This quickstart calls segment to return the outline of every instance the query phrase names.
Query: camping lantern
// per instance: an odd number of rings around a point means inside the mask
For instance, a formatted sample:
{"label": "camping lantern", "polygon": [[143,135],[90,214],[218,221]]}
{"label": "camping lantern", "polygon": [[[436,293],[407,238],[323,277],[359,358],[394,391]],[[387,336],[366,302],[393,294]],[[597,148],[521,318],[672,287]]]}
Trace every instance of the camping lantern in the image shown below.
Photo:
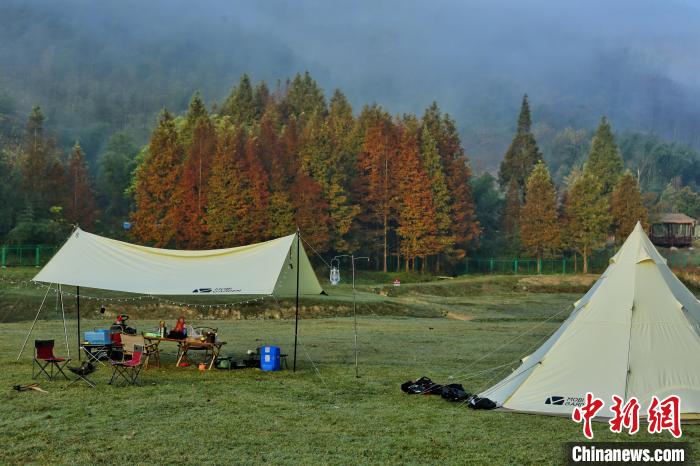
{"label": "camping lantern", "polygon": [[333,261],[331,261],[330,276],[330,281],[332,285],[337,285],[340,281],[340,273],[338,265],[333,265]]}

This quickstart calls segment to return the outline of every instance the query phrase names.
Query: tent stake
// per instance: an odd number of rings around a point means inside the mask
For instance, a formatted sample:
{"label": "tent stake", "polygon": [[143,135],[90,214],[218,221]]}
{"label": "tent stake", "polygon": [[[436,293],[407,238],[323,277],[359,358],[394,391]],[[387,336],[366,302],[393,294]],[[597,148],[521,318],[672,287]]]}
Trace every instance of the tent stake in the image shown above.
{"label": "tent stake", "polygon": [[76,298],[77,320],[77,328],[78,350],[78,356],[79,362],[81,359],[81,353],[82,353],[80,349],[81,345],[81,341],[80,320],[80,287],[76,285]]}
{"label": "tent stake", "polygon": [[50,284],[42,301],[36,315],[31,327],[26,337],[18,355],[17,360],[18,362],[25,348],[29,338],[37,321],[42,308],[45,302],[49,292],[53,284]]}
{"label": "tent stake", "polygon": [[299,228],[297,228],[297,252],[296,275],[296,300],[295,323],[294,353],[293,360],[293,372],[296,372],[297,348],[298,329],[299,311],[299,282],[300,268],[299,261],[300,255],[299,232]]}

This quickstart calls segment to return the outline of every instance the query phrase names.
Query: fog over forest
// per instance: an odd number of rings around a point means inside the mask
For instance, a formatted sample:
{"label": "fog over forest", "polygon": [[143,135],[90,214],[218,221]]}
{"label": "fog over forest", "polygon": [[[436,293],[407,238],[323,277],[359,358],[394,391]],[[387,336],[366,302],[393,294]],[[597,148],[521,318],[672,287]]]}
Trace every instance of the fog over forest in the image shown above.
{"label": "fog over forest", "polygon": [[362,105],[377,102],[393,113],[421,112],[434,100],[457,120],[466,150],[477,169],[495,169],[510,141],[522,95],[530,94],[536,135],[568,128],[592,129],[605,113],[616,131],[633,130],[653,133],[700,149],[700,8],[690,0],[649,1],[637,0],[566,2],[552,0],[512,1],[397,1],[354,3],[331,1],[258,2],[174,1],[4,0],[0,5],[0,123],[23,122],[34,103],[43,107],[49,127],[58,134],[64,147],[79,138],[90,159],[97,157],[111,134],[124,129],[144,143],[162,107],[183,112],[194,90],[200,90],[207,103],[222,102],[243,72],[271,86],[307,69],[329,95],[337,87],[347,94],[357,113]]}

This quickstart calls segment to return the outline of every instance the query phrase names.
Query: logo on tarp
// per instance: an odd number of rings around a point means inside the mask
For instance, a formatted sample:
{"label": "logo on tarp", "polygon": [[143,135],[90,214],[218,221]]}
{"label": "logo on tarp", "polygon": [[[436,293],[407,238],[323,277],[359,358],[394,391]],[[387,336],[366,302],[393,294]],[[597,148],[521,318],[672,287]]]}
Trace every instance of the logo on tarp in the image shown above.
{"label": "logo on tarp", "polygon": [[199,288],[194,290],[193,289],[193,293],[211,293],[212,291],[212,289],[210,288]]}
{"label": "logo on tarp", "polygon": [[548,405],[559,406],[573,406],[575,407],[583,405],[585,401],[583,397],[577,397],[555,396],[551,396],[545,399],[544,404]]}
{"label": "logo on tarp", "polygon": [[545,404],[550,405],[564,405],[565,399],[565,397],[561,396],[551,396],[546,399]]}

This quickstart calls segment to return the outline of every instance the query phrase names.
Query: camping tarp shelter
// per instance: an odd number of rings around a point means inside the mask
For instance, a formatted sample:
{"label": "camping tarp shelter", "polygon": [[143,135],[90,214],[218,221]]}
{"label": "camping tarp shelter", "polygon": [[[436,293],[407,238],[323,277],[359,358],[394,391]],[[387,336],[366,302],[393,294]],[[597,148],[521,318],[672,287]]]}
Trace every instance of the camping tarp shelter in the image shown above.
{"label": "camping tarp shelter", "polygon": [[[233,248],[198,251],[192,251],[161,249],[136,245],[99,236],[76,228],[62,247],[33,279],[34,281],[152,295],[200,295],[204,294],[292,296],[296,294],[296,274],[297,248],[296,234],[260,243]],[[299,291],[300,295],[317,295],[323,292],[303,247],[300,244],[299,261],[301,265]]]}
{"label": "camping tarp shelter", "polygon": [[[569,415],[589,391],[609,404],[613,393],[625,399],[636,397],[643,406],[648,406],[653,395],[663,398],[671,394],[681,396],[681,413],[700,413],[700,303],[672,272],[638,223],[621,248],[611,260],[608,268],[589,291],[577,302],[570,316],[542,346],[523,360],[521,366],[503,380],[478,395],[496,402],[498,407],[519,412]],[[613,414],[607,408],[599,412],[599,417],[609,417]]]}
{"label": "camping tarp shelter", "polygon": [[[33,281],[59,285],[70,285],[78,287],[78,338],[80,341],[79,288],[84,287],[149,295],[251,295],[296,296],[296,310],[294,364],[296,369],[296,344],[299,304],[299,295],[319,295],[323,292],[300,239],[299,233],[260,243],[232,248],[198,251],[170,250],[136,245],[99,236],[76,228],[61,248],[35,277]],[[20,357],[39,315],[40,307],[18,357]]]}

